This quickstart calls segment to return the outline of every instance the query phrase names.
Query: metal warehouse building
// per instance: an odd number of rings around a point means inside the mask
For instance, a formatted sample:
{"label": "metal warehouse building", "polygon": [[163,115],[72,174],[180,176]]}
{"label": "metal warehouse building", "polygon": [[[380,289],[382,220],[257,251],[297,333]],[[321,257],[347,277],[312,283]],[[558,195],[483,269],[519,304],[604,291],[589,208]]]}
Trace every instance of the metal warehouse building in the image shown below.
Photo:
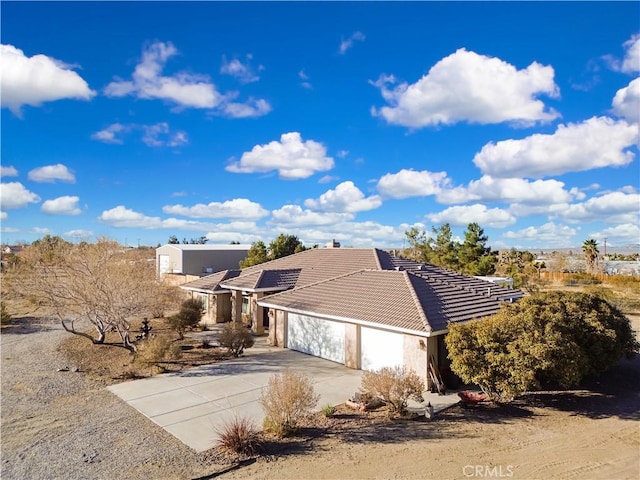
{"label": "metal warehouse building", "polygon": [[212,245],[200,244],[167,244],[156,249],[156,265],[158,277],[164,274],[176,274],[201,276],[228,269],[238,269],[240,261],[246,257],[251,245],[241,244]]}

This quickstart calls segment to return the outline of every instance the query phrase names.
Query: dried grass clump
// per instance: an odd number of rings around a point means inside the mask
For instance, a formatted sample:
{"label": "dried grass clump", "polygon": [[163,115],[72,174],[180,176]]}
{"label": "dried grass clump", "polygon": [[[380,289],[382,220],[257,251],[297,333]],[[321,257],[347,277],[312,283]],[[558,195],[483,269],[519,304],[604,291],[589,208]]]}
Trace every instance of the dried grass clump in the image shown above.
{"label": "dried grass clump", "polygon": [[260,445],[260,440],[259,433],[254,424],[251,420],[245,417],[235,417],[230,421],[225,423],[222,429],[219,433],[219,441],[218,446],[224,449],[237,454],[250,456],[256,454]]}
{"label": "dried grass clump", "polygon": [[360,390],[362,395],[372,398],[377,398],[385,402],[389,407],[392,413],[402,414],[406,413],[408,400],[411,398],[419,402],[424,401],[422,394],[425,390],[425,386],[422,380],[415,372],[404,367],[397,366],[393,368],[385,367],[373,372],[363,372],[362,381]]}
{"label": "dried grass clump", "polygon": [[260,401],[265,414],[264,429],[280,437],[286,436],[294,431],[301,420],[312,412],[319,400],[319,396],[315,394],[311,378],[301,373],[286,370],[272,376],[269,380],[267,387],[263,390]]}

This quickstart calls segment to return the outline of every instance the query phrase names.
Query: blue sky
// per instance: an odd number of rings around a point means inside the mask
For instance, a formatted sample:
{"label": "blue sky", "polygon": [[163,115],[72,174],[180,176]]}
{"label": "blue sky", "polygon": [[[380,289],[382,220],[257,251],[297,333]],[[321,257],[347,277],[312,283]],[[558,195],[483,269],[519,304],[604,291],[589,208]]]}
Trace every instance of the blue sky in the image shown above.
{"label": "blue sky", "polygon": [[2,242],[32,241],[48,233],[75,241],[106,236],[124,243],[156,246],[175,234],[179,239],[207,236],[209,243],[268,241],[282,232],[296,235],[307,245],[337,240],[348,246],[402,247],[405,231],[413,226],[427,231],[448,221],[458,236],[470,222],[480,223],[494,248],[548,249],[579,246],[589,237],[612,246],[639,244],[640,3],[636,2],[505,2],[313,3],[229,2],[6,2],[1,2],[2,174],[1,206]]}

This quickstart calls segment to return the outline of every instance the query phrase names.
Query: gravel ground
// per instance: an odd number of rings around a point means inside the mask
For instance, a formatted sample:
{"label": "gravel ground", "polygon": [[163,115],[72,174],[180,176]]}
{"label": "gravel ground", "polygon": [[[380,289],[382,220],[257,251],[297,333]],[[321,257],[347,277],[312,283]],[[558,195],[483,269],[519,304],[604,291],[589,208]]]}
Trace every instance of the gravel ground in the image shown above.
{"label": "gravel ground", "polygon": [[5,480],[14,479],[110,479],[183,479],[209,475],[220,467],[209,464],[206,456],[196,453],[105,389],[102,385],[94,384],[79,372],[57,370],[66,367],[72,367],[56,349],[69,334],[55,323],[38,319],[31,323],[23,320],[23,324],[3,329],[1,337],[1,466],[0,477]]}

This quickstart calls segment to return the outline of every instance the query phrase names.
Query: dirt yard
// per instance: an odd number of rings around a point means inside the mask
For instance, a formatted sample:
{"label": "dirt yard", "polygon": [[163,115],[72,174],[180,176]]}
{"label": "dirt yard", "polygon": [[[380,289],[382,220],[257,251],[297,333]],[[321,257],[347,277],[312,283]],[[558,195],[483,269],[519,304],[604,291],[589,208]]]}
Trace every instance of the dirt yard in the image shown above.
{"label": "dirt yard", "polygon": [[[104,377],[83,373],[82,356],[75,352],[74,363],[60,354],[59,346],[70,339],[56,324],[31,320],[2,330],[2,479],[185,479],[189,478],[270,479],[428,479],[499,478],[530,479],[572,478],[617,480],[640,478],[640,356],[623,361],[606,374],[587,380],[583,390],[529,394],[507,407],[480,406],[451,408],[431,420],[398,420],[390,422],[380,413],[357,414],[342,407],[333,419],[318,419],[296,437],[266,446],[263,455],[227,472],[230,462],[215,451],[197,454],[104,389]],[[640,330],[640,315],[631,316],[636,331]],[[79,365],[80,372],[59,370],[70,365]]]}

